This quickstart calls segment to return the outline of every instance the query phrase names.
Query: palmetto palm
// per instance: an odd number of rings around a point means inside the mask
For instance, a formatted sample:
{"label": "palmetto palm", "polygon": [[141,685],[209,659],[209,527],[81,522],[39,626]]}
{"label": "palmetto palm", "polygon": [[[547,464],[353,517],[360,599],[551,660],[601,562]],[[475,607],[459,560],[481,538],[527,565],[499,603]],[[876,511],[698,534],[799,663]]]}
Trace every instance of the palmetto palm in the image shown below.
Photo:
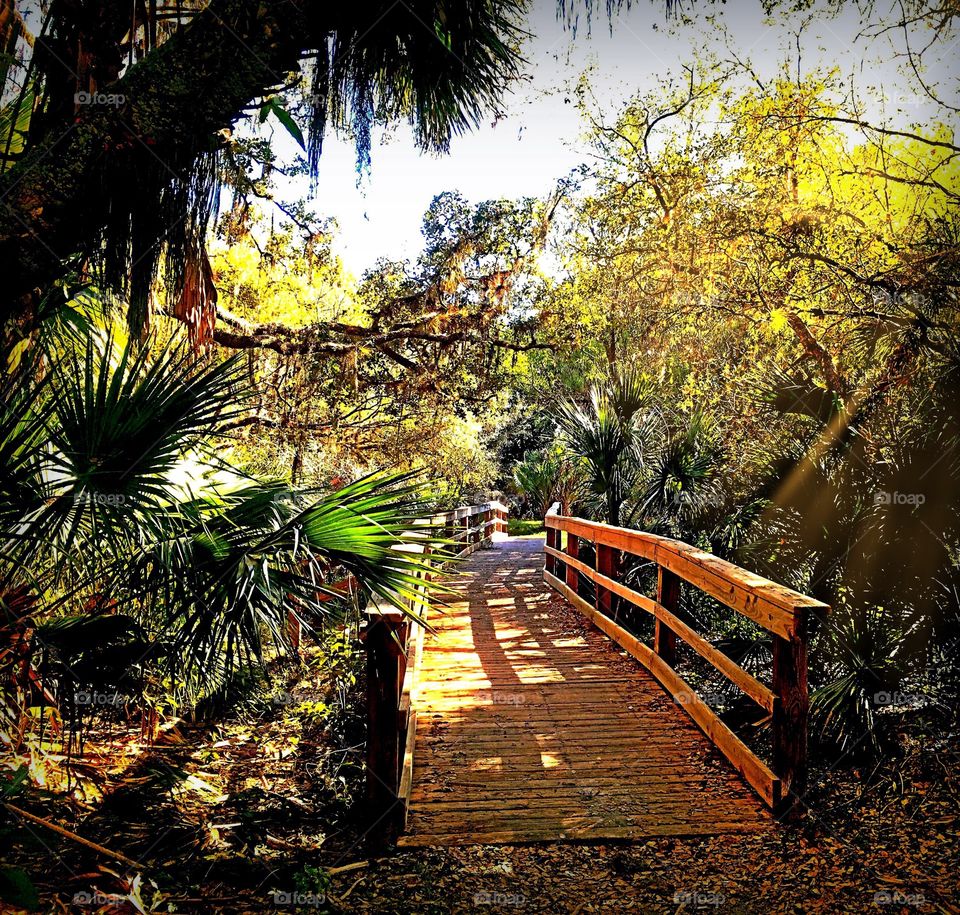
{"label": "palmetto palm", "polygon": [[570,457],[557,447],[543,451],[526,453],[523,461],[514,468],[514,483],[518,491],[525,497],[536,516],[542,518],[555,502],[559,502],[565,514],[572,504],[580,498],[584,489],[583,475]]}
{"label": "palmetto palm", "polygon": [[620,525],[622,507],[636,485],[643,466],[643,451],[648,436],[650,419],[643,411],[650,399],[650,385],[636,368],[626,368],[612,375],[605,383],[592,386],[588,403],[582,405],[570,400],[561,401],[555,413],[566,447],[581,463],[591,492],[602,501],[606,522],[615,525]]}
{"label": "palmetto palm", "polygon": [[[411,522],[422,513],[416,485],[406,476],[367,477],[334,492],[295,492],[282,484],[253,481],[216,454],[211,443],[219,428],[244,406],[244,392],[237,360],[203,364],[173,346],[154,354],[92,338],[78,354],[64,356],[40,385],[21,380],[9,392],[0,415],[0,595],[30,594],[31,617],[41,623],[37,638],[44,640],[43,620],[60,619],[49,627],[51,639],[70,617],[74,642],[82,641],[82,627],[107,614],[130,620],[146,637],[154,660],[166,658],[176,681],[190,693],[222,677],[239,659],[260,657],[265,640],[283,641],[288,615],[321,610],[332,581],[352,574],[361,590],[398,603],[414,595],[422,560],[392,547],[410,539]],[[8,626],[18,614],[7,606]]]}
{"label": "palmetto palm", "polygon": [[868,754],[879,749],[886,736],[879,728],[878,708],[890,702],[890,696],[897,691],[905,673],[916,660],[909,651],[909,634],[896,614],[877,609],[842,606],[822,632],[819,654],[826,674],[824,681],[812,694],[811,711],[820,739],[827,744],[834,743],[836,752]]}
{"label": "palmetto palm", "polygon": [[693,537],[705,519],[726,504],[721,486],[724,457],[711,421],[703,414],[695,413],[679,421],[674,421],[664,427],[661,441],[647,456],[642,493],[634,512],[645,519],[645,525],[659,533],[683,539]]}

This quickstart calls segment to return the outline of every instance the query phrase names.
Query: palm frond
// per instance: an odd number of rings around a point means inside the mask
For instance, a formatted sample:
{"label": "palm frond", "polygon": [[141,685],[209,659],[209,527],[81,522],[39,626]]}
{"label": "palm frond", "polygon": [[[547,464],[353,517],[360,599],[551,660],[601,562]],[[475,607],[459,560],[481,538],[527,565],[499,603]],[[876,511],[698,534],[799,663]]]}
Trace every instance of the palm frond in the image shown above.
{"label": "palm frond", "polygon": [[359,167],[368,166],[373,123],[407,119],[421,147],[444,151],[453,135],[462,133],[498,111],[504,90],[518,74],[522,60],[517,49],[524,32],[519,24],[526,7],[522,0],[415,0],[400,4],[385,2],[361,5],[341,16],[339,26],[317,59],[311,89],[312,110],[308,151],[311,174],[315,175],[327,126],[350,128],[356,140]]}
{"label": "palm frond", "polygon": [[108,336],[62,356],[44,384],[35,385],[21,372],[0,409],[0,482],[2,535],[0,597],[28,587],[40,622],[49,623],[51,646],[56,640],[58,614],[133,619],[142,629],[129,663],[160,665],[180,693],[190,695],[221,683],[237,665],[263,659],[265,644],[284,644],[288,618],[322,614],[330,596],[343,597],[333,586],[347,577],[356,582],[359,597],[379,597],[413,614],[424,597],[426,558],[409,546],[428,544],[442,555],[445,545],[417,520],[428,513],[419,483],[407,474],[366,477],[333,492],[296,491],[284,484],[252,480],[211,449],[212,436],[245,405],[238,362],[208,363],[171,344],[155,352],[129,343],[119,348]]}
{"label": "palm frond", "polygon": [[412,524],[423,512],[422,488],[407,475],[388,475],[363,478],[337,491],[310,498],[277,484],[255,484],[199,500],[189,507],[193,522],[166,540],[150,544],[118,568],[117,599],[142,604],[157,600],[165,617],[163,635],[180,668],[199,683],[219,682],[233,670],[238,659],[262,659],[264,644],[284,645],[288,618],[326,613],[326,598],[341,595],[332,585],[351,575],[364,595],[380,597],[407,612],[412,602],[419,602],[429,559],[397,547],[424,543],[424,528]]}

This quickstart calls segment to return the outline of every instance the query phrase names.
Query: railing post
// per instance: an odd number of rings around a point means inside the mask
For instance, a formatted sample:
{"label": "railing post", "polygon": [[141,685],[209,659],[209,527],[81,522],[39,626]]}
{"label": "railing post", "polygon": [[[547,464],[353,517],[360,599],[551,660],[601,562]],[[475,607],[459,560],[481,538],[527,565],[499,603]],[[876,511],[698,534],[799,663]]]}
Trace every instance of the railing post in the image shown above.
{"label": "railing post", "polygon": [[[561,530],[547,526],[550,517],[556,515],[559,509],[559,503],[554,503],[547,511],[544,520],[546,531],[546,545],[551,548],[559,550],[561,542]],[[558,578],[559,561],[554,557],[547,553],[544,554],[544,570]]]}
{"label": "railing post", "polygon": [[[596,557],[597,571],[602,575],[615,580],[619,580],[622,558],[620,550],[597,542],[596,549]],[[613,618],[618,608],[618,602],[614,594],[598,584],[596,588],[596,609],[607,616]]]}
{"label": "railing post", "polygon": [[795,634],[789,639],[777,635],[773,636],[773,657],[772,690],[776,697],[772,718],[773,768],[782,782],[780,813],[799,812],[796,801],[804,792],[806,785],[806,768],[809,702],[807,670],[807,608],[800,607],[795,610]]}
{"label": "railing post", "polygon": [[379,821],[380,826],[369,833],[373,841],[385,844],[395,838],[402,820],[403,805],[398,796],[402,748],[404,741],[400,719],[400,697],[405,669],[404,649],[409,621],[399,610],[385,609],[368,611],[367,626],[364,637],[366,653],[366,693],[367,717],[366,790],[367,812],[371,824]]}
{"label": "railing post", "polygon": [[[578,593],[579,577],[579,571],[570,564],[566,565],[566,584],[575,594]],[[567,542],[566,553],[574,559],[578,558],[579,552],[579,537],[568,532],[567,537]]]}
{"label": "railing post", "polygon": [[[680,578],[668,570],[658,566],[657,602],[671,613],[676,614],[678,609],[680,592]],[[676,659],[676,635],[668,626],[659,619],[655,619],[654,651],[667,665],[674,667]]]}
{"label": "railing post", "polygon": [[[557,529],[551,528],[547,528],[546,533],[546,545],[554,549],[559,549],[560,533]],[[556,577],[557,571],[558,561],[552,556],[546,553],[545,558],[545,569]]]}

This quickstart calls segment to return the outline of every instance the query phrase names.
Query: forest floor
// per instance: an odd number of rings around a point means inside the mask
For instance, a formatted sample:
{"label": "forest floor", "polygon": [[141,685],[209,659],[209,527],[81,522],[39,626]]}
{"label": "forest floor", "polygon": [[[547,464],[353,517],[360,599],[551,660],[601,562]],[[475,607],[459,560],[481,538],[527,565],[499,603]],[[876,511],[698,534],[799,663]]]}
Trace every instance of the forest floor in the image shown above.
{"label": "forest floor", "polygon": [[[815,771],[805,821],[766,833],[654,840],[641,844],[549,844],[400,850],[371,858],[350,803],[360,787],[360,711],[343,700],[357,662],[338,660],[339,680],[330,681],[330,654],[311,648],[302,667],[251,707],[235,709],[216,725],[183,724],[166,732],[154,747],[143,746],[128,730],[93,733],[73,768],[80,781],[71,790],[21,791],[8,797],[12,804],[105,848],[97,852],[42,825],[8,812],[2,825],[5,898],[23,900],[1,911],[89,912],[148,911],[206,913],[287,912],[450,913],[467,912],[590,913],[600,912],[873,913],[929,912],[960,913],[960,737],[955,726],[915,719],[900,731],[902,754],[877,766]],[[144,866],[124,864],[113,852]]]}

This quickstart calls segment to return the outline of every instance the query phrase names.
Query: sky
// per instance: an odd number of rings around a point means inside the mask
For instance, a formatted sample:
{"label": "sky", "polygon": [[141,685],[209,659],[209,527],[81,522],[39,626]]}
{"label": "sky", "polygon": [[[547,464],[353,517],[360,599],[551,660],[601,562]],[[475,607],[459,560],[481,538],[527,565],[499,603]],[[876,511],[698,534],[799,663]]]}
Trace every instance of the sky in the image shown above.
{"label": "sky", "polygon": [[[505,101],[505,116],[453,141],[449,153],[438,156],[419,152],[405,124],[375,136],[370,174],[358,182],[354,144],[332,136],[325,141],[314,207],[319,215],[335,217],[340,228],[334,250],[357,277],[381,256],[393,259],[414,258],[422,246],[421,217],[435,194],[456,189],[472,202],[501,197],[542,196],[584,159],[583,124],[569,91],[588,66],[595,95],[607,111],[614,112],[631,96],[654,90],[705,47],[728,59],[727,44],[742,59],[749,59],[763,79],[775,74],[787,58],[795,75],[797,53],[795,32],[805,18],[795,13],[767,19],[758,0],[732,0],[725,4],[699,2],[690,10],[691,24],[667,20],[664,0],[641,0],[615,14],[610,24],[604,12],[596,13],[590,29],[582,20],[575,32],[557,21],[555,0],[534,0],[527,28],[534,36],[524,45],[525,77]],[[839,15],[814,15],[803,31],[800,44],[803,70],[836,65],[844,75],[852,75],[860,86],[881,85],[891,94],[902,84],[889,42],[884,38],[868,44],[856,39],[863,26],[853,4],[846,4]],[[920,119],[924,100],[906,99]]]}

